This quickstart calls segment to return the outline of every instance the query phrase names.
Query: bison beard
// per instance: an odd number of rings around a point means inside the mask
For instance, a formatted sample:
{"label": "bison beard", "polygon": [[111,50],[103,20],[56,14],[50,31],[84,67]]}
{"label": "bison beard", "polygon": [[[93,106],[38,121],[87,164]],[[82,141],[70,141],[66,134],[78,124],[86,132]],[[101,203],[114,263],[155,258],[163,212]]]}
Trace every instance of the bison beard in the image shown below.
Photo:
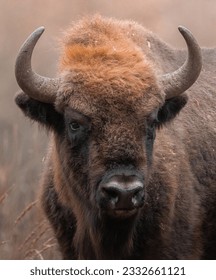
{"label": "bison beard", "polygon": [[[53,228],[64,259],[216,259],[216,218],[215,125],[215,93],[213,77],[215,73],[215,50],[200,49],[192,34],[184,27],[179,28],[187,44],[188,50],[188,59],[186,51],[172,49],[157,37],[136,23],[97,17],[83,19],[68,31],[63,42],[58,79],[43,78],[31,70],[31,57],[35,44],[43,32],[43,28],[37,29],[25,42],[19,53],[16,64],[16,78],[23,91],[17,95],[16,102],[26,116],[38,122],[51,132],[50,147],[42,180],[42,206]],[[198,78],[202,65],[202,56],[204,69],[195,85],[190,88]],[[189,100],[185,93],[187,89],[189,94]]]}

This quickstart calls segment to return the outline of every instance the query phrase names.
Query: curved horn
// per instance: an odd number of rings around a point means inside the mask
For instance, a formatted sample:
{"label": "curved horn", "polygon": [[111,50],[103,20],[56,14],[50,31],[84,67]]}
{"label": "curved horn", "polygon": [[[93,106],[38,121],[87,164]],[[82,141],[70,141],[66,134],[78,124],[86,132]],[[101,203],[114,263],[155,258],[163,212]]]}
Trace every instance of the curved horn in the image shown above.
{"label": "curved horn", "polygon": [[48,103],[52,103],[55,101],[56,95],[59,85],[59,79],[53,79],[45,77],[39,75],[32,70],[31,63],[31,59],[34,48],[38,40],[44,31],[44,27],[40,27],[34,31],[26,40],[19,51],[16,61],[15,68],[15,73],[16,79],[21,89],[32,98],[42,102]]}
{"label": "curved horn", "polygon": [[199,75],[202,67],[202,59],[201,50],[196,40],[190,31],[184,27],[180,26],[178,28],[180,32],[184,38],[186,42],[188,50],[188,55],[187,59],[183,65],[178,69],[174,72],[163,75],[160,80],[162,84],[164,91],[166,95],[166,100],[179,95],[185,91],[195,82]]}

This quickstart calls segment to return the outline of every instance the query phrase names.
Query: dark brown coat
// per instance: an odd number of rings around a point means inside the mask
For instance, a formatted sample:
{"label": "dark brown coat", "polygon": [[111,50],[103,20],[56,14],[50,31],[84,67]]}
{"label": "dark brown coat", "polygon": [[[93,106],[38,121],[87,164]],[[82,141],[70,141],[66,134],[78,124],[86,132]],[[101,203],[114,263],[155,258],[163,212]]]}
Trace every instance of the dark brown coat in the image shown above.
{"label": "dark brown coat", "polygon": [[[172,98],[166,99],[158,78],[162,74],[174,71],[184,63],[187,53],[183,50],[175,50],[166,44],[153,34],[136,23],[119,21],[95,17],[91,19],[84,19],[73,26],[66,34],[62,46],[62,54],[60,58],[59,75],[61,82],[54,105],[32,99],[25,93],[19,94],[15,100],[27,116],[45,125],[51,132],[51,142],[42,183],[43,190],[42,205],[49,220],[53,227],[64,258],[83,259],[216,259],[216,113],[216,49],[202,49],[203,67],[201,75],[195,84],[184,93]],[[103,207],[98,189],[107,176],[123,174],[137,176],[144,187],[144,203],[135,214],[113,214]]]}

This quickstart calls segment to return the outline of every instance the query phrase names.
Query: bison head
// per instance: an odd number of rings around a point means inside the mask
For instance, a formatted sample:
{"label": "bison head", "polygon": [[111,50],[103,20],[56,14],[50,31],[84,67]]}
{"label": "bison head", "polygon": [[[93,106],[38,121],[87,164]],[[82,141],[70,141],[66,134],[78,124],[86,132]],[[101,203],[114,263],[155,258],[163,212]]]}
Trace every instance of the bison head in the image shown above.
{"label": "bison head", "polygon": [[152,63],[147,60],[143,51],[139,48],[129,39],[121,38],[110,40],[91,39],[75,40],[72,34],[64,43],[58,78],[52,79],[39,76],[31,69],[31,58],[34,46],[45,29],[41,27],[32,33],[23,45],[18,54],[16,65],[16,79],[23,92],[16,96],[16,103],[28,117],[43,124],[53,132],[52,156],[49,163],[54,177],[54,184],[61,198],[62,202],[73,208],[73,212],[79,211],[84,212],[94,208],[97,215],[123,219],[136,215],[144,204],[146,196],[153,158],[153,146],[156,135],[156,130],[165,123],[173,119],[186,103],[187,99],[184,93],[195,81],[200,73],[201,65],[201,58],[200,49],[195,39],[187,29],[180,27],[180,31],[186,41],[188,49],[188,59],[178,70],[158,77]]}

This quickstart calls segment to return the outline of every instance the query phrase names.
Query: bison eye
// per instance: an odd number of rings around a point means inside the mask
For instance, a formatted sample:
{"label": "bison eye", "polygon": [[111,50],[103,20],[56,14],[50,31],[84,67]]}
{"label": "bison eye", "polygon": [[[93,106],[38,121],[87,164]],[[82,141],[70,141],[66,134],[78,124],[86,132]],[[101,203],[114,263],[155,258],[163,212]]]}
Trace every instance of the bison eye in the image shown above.
{"label": "bison eye", "polygon": [[83,124],[78,121],[74,120],[71,120],[71,121],[67,123],[67,127],[68,135],[70,142],[72,146],[72,147],[79,146],[84,143],[84,142],[87,138],[89,133],[89,128],[87,125]]}
{"label": "bison eye", "polygon": [[70,127],[71,131],[73,131],[74,132],[79,130],[80,128],[80,124],[79,123],[74,121],[75,122],[70,123]]}
{"label": "bison eye", "polygon": [[147,124],[148,128],[152,128],[152,129],[157,127],[158,121],[158,109],[157,109],[151,113],[147,118],[146,121],[147,119]]}
{"label": "bison eye", "polygon": [[81,113],[74,110],[70,108],[66,108],[64,113],[65,123],[65,132],[67,133],[62,135],[67,136],[68,143],[70,144],[70,147],[79,149],[85,142],[87,140],[90,133],[91,126],[91,122],[90,118],[86,116]]}

